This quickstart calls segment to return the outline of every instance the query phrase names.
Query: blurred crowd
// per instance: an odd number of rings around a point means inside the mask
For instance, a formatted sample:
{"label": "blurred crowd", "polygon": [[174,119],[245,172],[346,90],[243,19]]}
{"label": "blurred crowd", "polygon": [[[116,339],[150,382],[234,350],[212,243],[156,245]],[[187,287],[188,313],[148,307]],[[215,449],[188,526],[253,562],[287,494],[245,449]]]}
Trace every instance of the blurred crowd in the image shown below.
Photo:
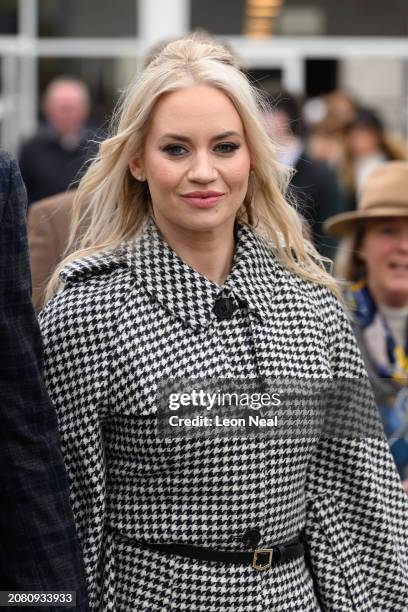
{"label": "blurred crowd", "polygon": [[[376,167],[385,161],[406,160],[408,153],[407,143],[401,135],[389,133],[380,115],[375,109],[367,108],[345,92],[335,91],[315,99],[297,100],[286,91],[263,91],[265,128],[276,145],[280,161],[294,170],[287,195],[305,219],[305,224],[316,247],[323,256],[334,259],[337,241],[325,232],[323,225],[326,219],[337,213],[354,210],[367,178]],[[48,278],[64,252],[68,236],[70,207],[74,195],[66,192],[75,188],[96,150],[97,144],[94,130],[88,123],[91,105],[90,96],[86,84],[74,78],[62,76],[49,84],[42,98],[43,122],[35,135],[22,145],[19,158],[22,175],[28,192],[30,240],[33,270],[34,301],[37,309],[41,309],[44,289]]]}
{"label": "blurred crowd", "polygon": [[[384,422],[389,435],[402,431],[407,441],[396,444],[396,459],[408,490],[408,438],[405,396],[401,396],[397,381],[408,376],[408,339],[407,332],[408,310],[408,282],[402,289],[402,302],[398,297],[402,280],[397,278],[397,298],[393,308],[392,295],[381,300],[382,293],[370,287],[370,282],[377,286],[380,281],[374,278],[378,270],[386,278],[391,271],[375,260],[375,252],[382,247],[374,241],[374,262],[355,255],[357,247],[362,247],[366,217],[359,208],[366,189],[371,193],[370,179],[387,162],[404,162],[385,177],[385,188],[381,179],[374,187],[388,205],[401,198],[401,217],[406,214],[404,204],[408,211],[408,179],[407,144],[401,134],[390,134],[377,110],[362,105],[345,91],[335,91],[315,99],[297,100],[286,91],[262,91],[261,99],[266,130],[276,145],[279,161],[292,170],[287,196],[304,219],[305,234],[327,260],[328,267],[337,258],[336,270],[339,276],[352,284],[347,300],[359,314],[355,331],[373,376],[385,376],[395,381],[379,389]],[[22,145],[20,153],[21,172],[28,192],[29,209],[28,224],[33,286],[33,301],[37,311],[41,310],[48,280],[65,253],[69,237],[71,213],[76,186],[98,146],[95,131],[88,123],[92,102],[86,84],[74,78],[62,76],[49,84],[42,98],[43,122],[37,134]],[[408,267],[408,245],[406,255],[391,254],[394,264]],[[387,402],[400,408],[389,417],[386,408]],[[392,197],[386,193],[389,179],[394,184]],[[359,265],[350,266],[350,258],[353,253]],[[81,229],[86,230],[87,220],[85,215]],[[377,336],[373,331],[373,322],[377,324]],[[400,228],[399,217],[392,222]],[[396,234],[397,226],[388,230]],[[367,327],[369,339],[364,336]]]}
{"label": "blurred crowd", "polygon": [[[335,91],[314,99],[297,99],[286,91],[259,90],[260,124],[254,95],[244,121],[245,95],[233,92],[239,60],[222,45],[197,37],[176,42],[161,62],[156,46],[145,61],[149,78],[129,90],[117,119],[120,131],[104,142],[101,128],[91,125],[92,98],[85,82],[63,74],[48,84],[41,99],[42,120],[37,132],[20,145],[19,166],[9,154],[0,150],[0,377],[4,386],[0,452],[5,494],[0,514],[0,577],[1,587],[69,591],[76,585],[76,610],[115,608],[116,575],[120,577],[117,597],[135,597],[124,592],[137,574],[134,551],[145,550],[194,559],[236,562],[235,554],[258,570],[270,569],[277,549],[279,564],[304,556],[303,539],[319,540],[315,566],[310,562],[310,596],[318,596],[320,571],[337,598],[337,561],[342,555],[355,560],[353,538],[369,559],[370,572],[387,577],[375,590],[383,603],[392,584],[395,601],[405,599],[403,562],[404,528],[408,474],[408,146],[402,134],[390,133],[377,109],[367,108],[345,91]],[[317,451],[298,452],[280,453],[277,463],[264,463],[261,471],[251,455],[210,453],[207,465],[196,451],[179,456],[186,469],[180,476],[166,467],[164,495],[154,469],[152,483],[137,485],[130,448],[155,448],[148,429],[128,426],[134,419],[134,361],[138,344],[147,346],[140,358],[149,370],[140,400],[152,393],[151,380],[170,372],[220,373],[216,360],[228,359],[242,379],[289,371],[301,377],[370,379],[378,411],[367,411],[367,421],[381,416],[385,437],[370,444],[356,433],[351,443],[318,444]],[[244,553],[192,546],[188,543],[144,542],[133,538],[139,490],[158,491],[162,516],[183,526],[190,479],[207,505],[234,489],[232,506],[247,507],[253,491],[266,490],[265,499],[283,497],[274,514],[292,519],[286,499],[308,512],[307,530],[285,543]],[[131,407],[122,424],[122,414],[104,431],[105,406],[110,410],[112,380],[120,405],[124,396]],[[74,250],[67,291],[52,300],[51,279],[58,284],[58,265]],[[277,262],[282,273],[270,328],[250,302],[270,304],[277,282]],[[187,248],[178,253],[157,223],[160,214],[179,236],[188,234]],[[128,246],[141,278],[123,268],[115,248]],[[110,358],[126,333],[126,342],[117,350],[128,354],[111,380]],[[197,332],[188,310],[203,302],[206,292],[211,293]],[[169,82],[155,93],[157,74],[180,76],[174,65],[182,67],[184,81]],[[238,544],[256,548],[263,535],[251,526]],[[341,583],[358,603],[366,588],[342,576]],[[158,296],[179,315],[186,303],[185,317],[175,323],[161,312]],[[141,502],[142,524],[157,531],[148,499]],[[109,486],[126,497],[126,513],[110,504]],[[335,513],[344,506],[357,534],[351,537]],[[256,233],[270,213],[270,250]],[[207,487],[207,469],[217,470],[222,465],[220,488]],[[225,487],[232,464],[249,476]],[[122,538],[127,551],[112,564],[113,548]],[[145,219],[149,223],[141,241],[129,241]],[[154,287],[146,303],[133,295],[150,284]],[[192,61],[205,75],[191,86]],[[195,211],[211,206],[216,214],[203,219]],[[236,269],[237,297],[227,286]],[[268,565],[256,564],[258,553],[268,553]],[[205,327],[211,316],[221,323],[216,330]],[[217,245],[196,239],[215,235],[218,231]],[[278,493],[265,487],[267,470]],[[168,485],[176,492],[167,512]],[[322,526],[328,527],[325,547],[321,547]],[[220,180],[220,192],[207,188]],[[299,474],[293,480],[285,462]],[[116,562],[127,571],[111,572]],[[216,275],[205,273],[221,262]],[[177,489],[183,490],[179,514]],[[150,590],[156,589],[155,580],[148,576]],[[241,219],[251,227],[236,229]],[[129,335],[129,321],[138,323]],[[200,353],[199,342],[211,348]],[[109,604],[96,608],[98,598]],[[78,544],[74,515],[83,550]],[[28,196],[27,224],[25,189]]]}

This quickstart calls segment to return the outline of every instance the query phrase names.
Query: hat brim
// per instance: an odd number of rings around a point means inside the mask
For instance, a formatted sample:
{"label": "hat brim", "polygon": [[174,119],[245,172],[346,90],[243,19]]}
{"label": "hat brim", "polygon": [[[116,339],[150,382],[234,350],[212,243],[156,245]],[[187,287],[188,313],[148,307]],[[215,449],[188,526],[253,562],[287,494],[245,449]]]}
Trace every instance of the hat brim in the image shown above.
{"label": "hat brim", "polygon": [[381,206],[362,211],[355,211],[347,213],[342,213],[334,216],[326,220],[323,225],[325,231],[335,238],[340,239],[351,232],[365,221],[377,218],[400,217],[408,217],[408,206],[406,209],[401,207],[392,208],[391,206],[379,207]]}

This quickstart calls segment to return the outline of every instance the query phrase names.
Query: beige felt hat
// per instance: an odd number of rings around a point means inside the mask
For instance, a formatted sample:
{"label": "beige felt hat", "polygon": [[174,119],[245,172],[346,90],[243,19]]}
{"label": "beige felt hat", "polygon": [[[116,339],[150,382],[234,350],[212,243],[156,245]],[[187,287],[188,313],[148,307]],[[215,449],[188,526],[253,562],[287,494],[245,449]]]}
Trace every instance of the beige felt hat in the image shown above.
{"label": "beige felt hat", "polygon": [[325,230],[336,238],[342,238],[357,226],[370,219],[376,218],[399,217],[408,216],[408,161],[392,161],[382,163],[368,176],[358,203],[357,210],[336,215],[326,220],[324,224]]}

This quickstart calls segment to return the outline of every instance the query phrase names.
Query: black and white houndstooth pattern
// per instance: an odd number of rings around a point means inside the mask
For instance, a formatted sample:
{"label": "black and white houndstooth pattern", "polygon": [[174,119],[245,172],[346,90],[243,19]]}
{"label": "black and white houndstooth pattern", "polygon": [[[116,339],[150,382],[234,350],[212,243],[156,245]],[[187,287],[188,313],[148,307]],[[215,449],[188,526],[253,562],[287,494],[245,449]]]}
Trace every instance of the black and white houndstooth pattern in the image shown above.
{"label": "black and white houndstooth pattern", "polygon": [[[139,612],[147,611],[232,612],[274,611],[393,612],[408,610],[408,506],[385,441],[371,439],[274,440],[251,438],[158,439],[154,428],[155,396],[158,381],[164,377],[278,377],[327,378],[364,376],[363,366],[345,314],[330,291],[296,277],[278,263],[268,245],[243,225],[239,230],[234,266],[222,290],[183,263],[162,240],[153,222],[149,222],[141,235],[116,251],[79,260],[63,270],[65,289],[49,303],[41,317],[44,339],[47,383],[58,413],[64,454],[70,478],[73,508],[84,552],[92,611]],[[142,550],[136,541],[189,543],[219,549],[246,550],[241,537],[250,528],[258,528],[262,536],[259,547],[292,539],[305,524],[312,568],[301,558],[261,573],[248,566],[199,561]],[[215,299],[223,290],[239,304],[230,320],[218,320],[213,310]]]}

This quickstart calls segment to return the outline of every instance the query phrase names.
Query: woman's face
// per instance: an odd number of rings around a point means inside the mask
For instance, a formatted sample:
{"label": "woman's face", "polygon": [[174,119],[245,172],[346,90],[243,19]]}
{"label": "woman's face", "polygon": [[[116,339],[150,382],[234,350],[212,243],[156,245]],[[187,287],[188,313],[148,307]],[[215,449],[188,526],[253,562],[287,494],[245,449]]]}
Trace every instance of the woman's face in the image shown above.
{"label": "woman's face", "polygon": [[381,150],[379,135],[376,131],[367,127],[362,126],[360,127],[356,127],[349,132],[348,139],[348,145],[353,157],[363,157],[369,155],[375,154]]}
{"label": "woman's face", "polygon": [[368,285],[376,301],[381,304],[397,307],[402,307],[408,305],[408,217],[399,217],[381,220],[371,221],[365,231],[359,254],[366,264]]}
{"label": "woman's face", "polygon": [[129,166],[134,177],[142,174],[146,177],[151,195],[155,222],[167,237],[175,232],[229,232],[231,236],[236,214],[246,196],[250,166],[250,156],[241,119],[230,99],[216,88],[201,84],[163,95],[158,102],[153,112],[142,158],[132,160]]}

